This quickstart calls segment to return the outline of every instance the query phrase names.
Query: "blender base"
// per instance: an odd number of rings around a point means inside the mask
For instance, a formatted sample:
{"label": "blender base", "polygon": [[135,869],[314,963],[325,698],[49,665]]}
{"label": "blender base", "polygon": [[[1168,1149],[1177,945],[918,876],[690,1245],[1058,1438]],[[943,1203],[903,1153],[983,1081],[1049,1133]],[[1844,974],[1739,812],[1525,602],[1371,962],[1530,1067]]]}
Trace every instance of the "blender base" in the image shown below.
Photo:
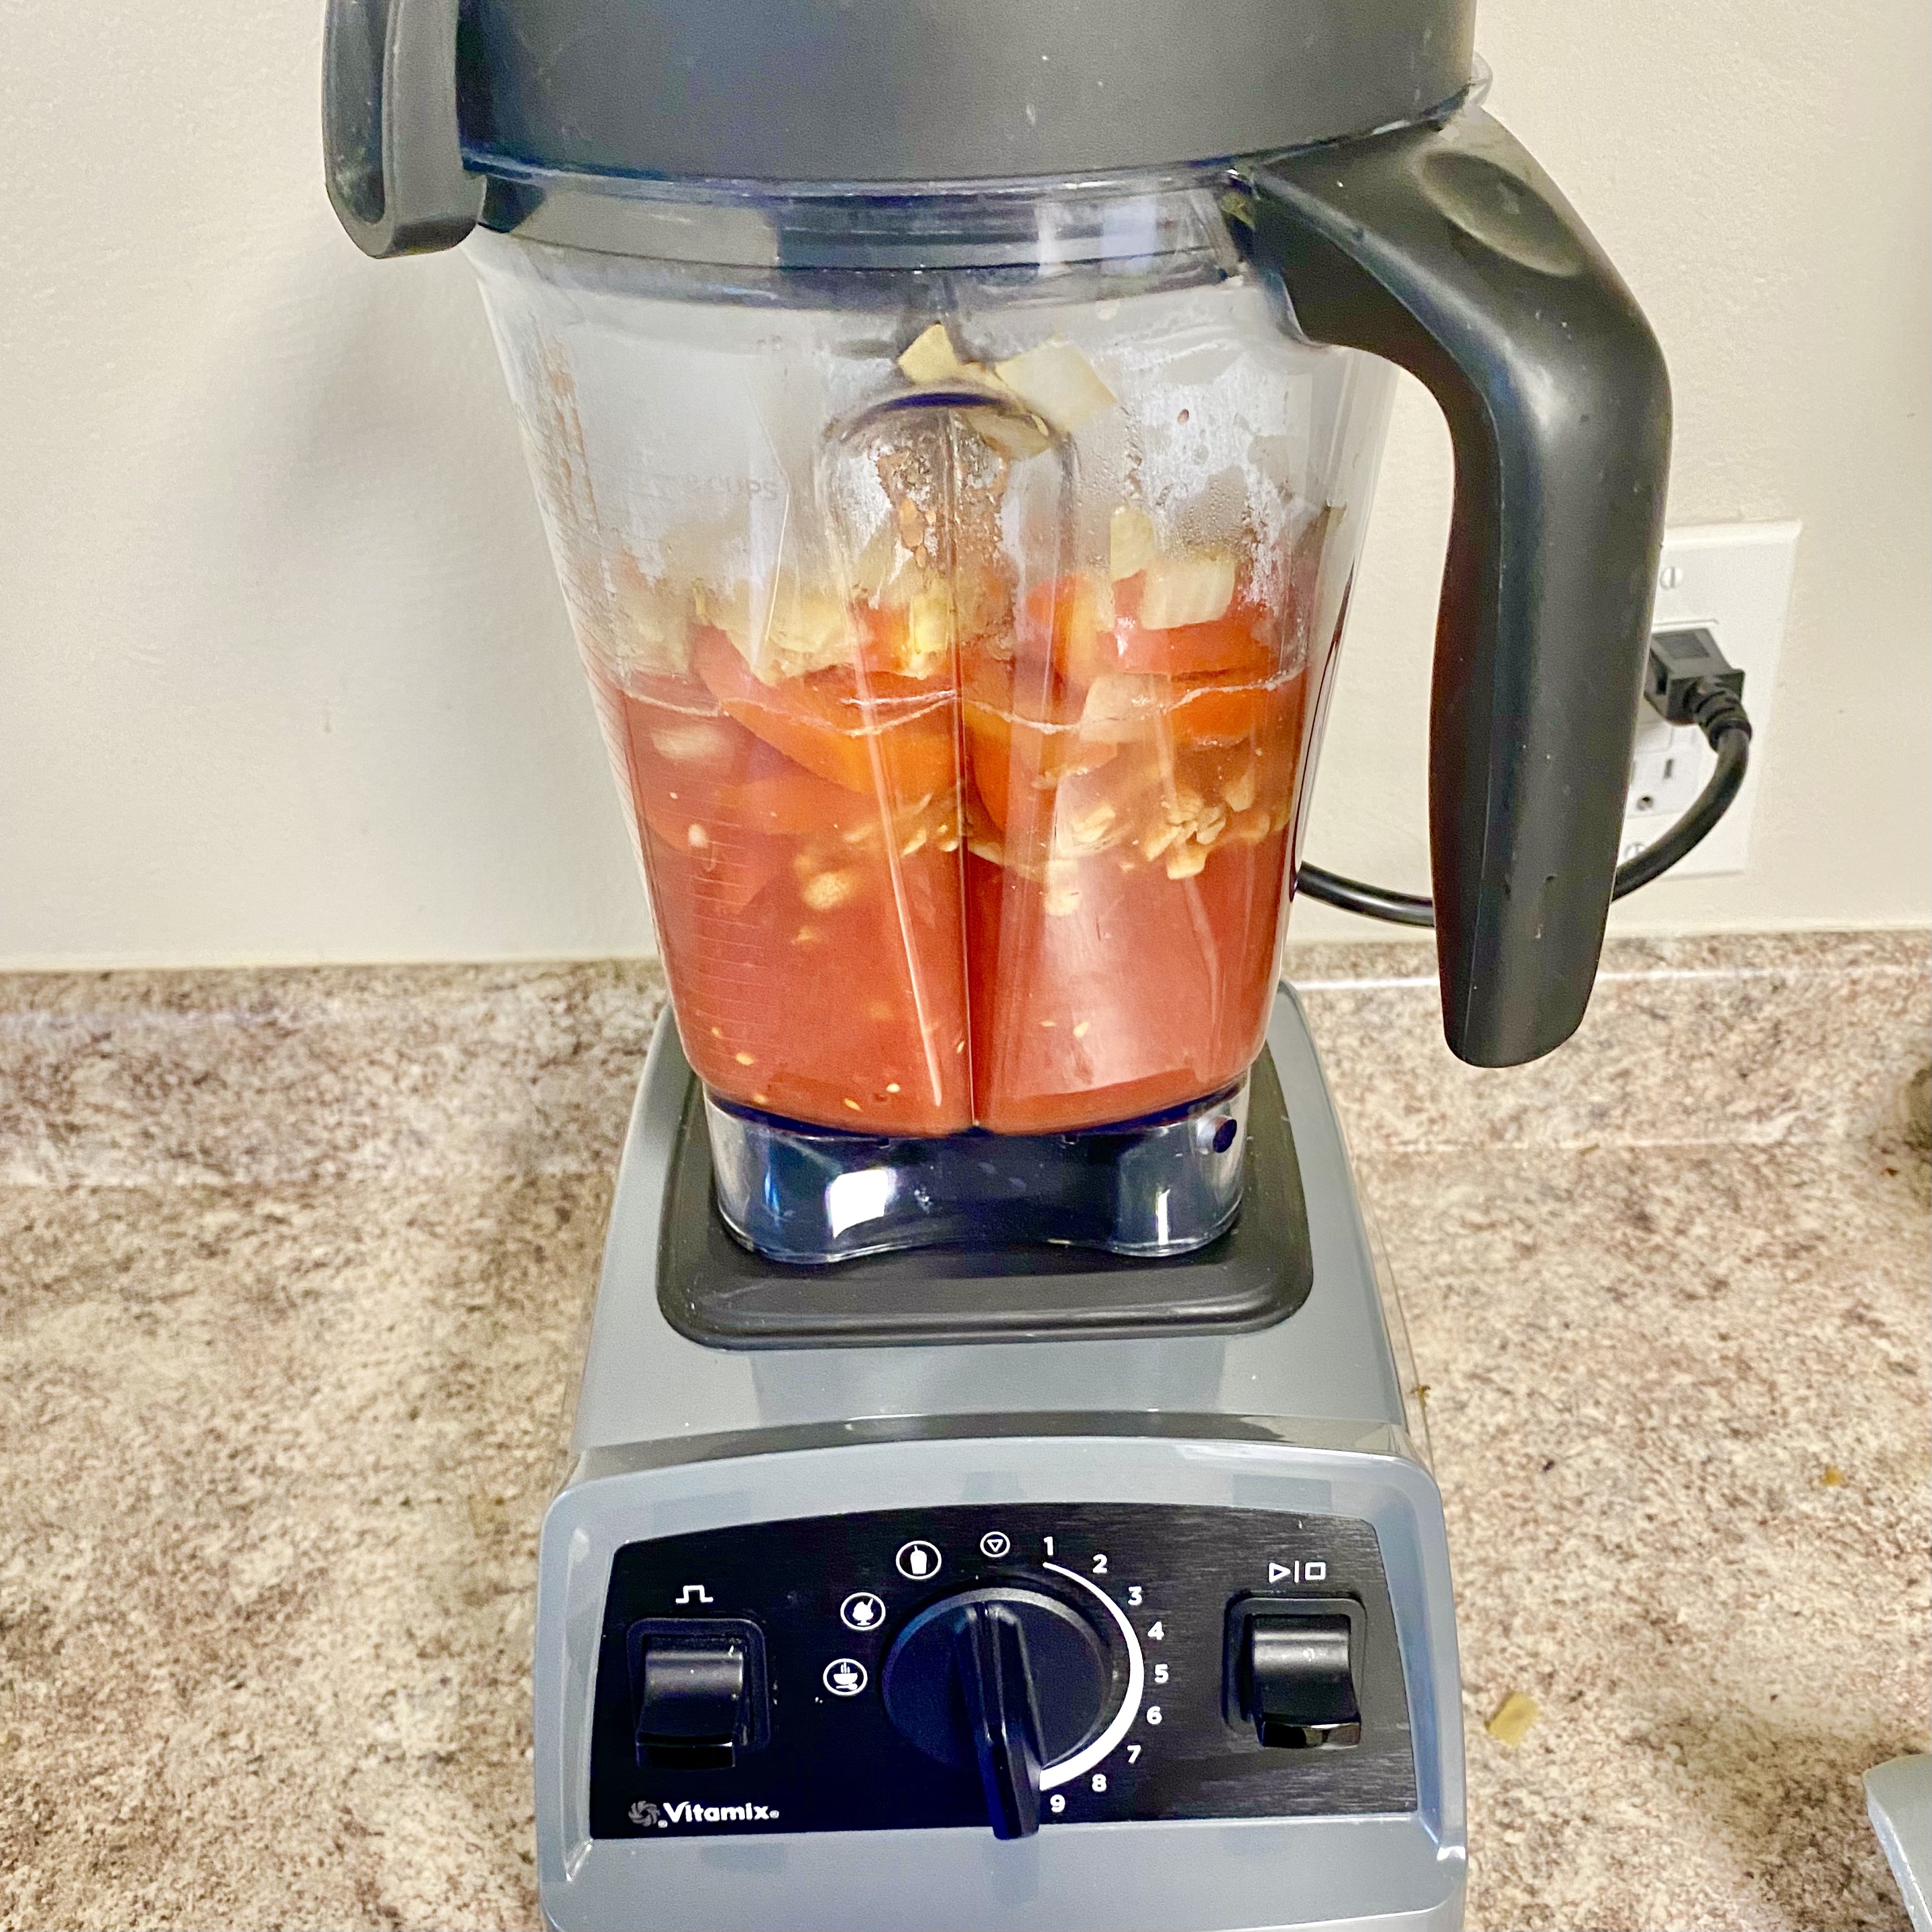
{"label": "blender base", "polygon": [[[805,1268],[770,1261],[735,1240],[712,1205],[714,1174],[701,1089],[686,1070],[686,1098],[670,1150],[658,1269],[659,1303],[666,1320],[688,1339],[718,1347],[753,1348],[940,1344],[1241,1330],[1268,1325],[1294,1312],[1313,1281],[1299,1164],[1279,1080],[1265,1047],[1241,1096],[1247,1131],[1240,1156],[1240,1211],[1226,1231],[1189,1252],[1164,1258],[1132,1258],[1078,1245],[1015,1238],[998,1246],[963,1244],[914,1247]],[[682,1059],[674,1029],[664,1039],[661,1085],[674,1086]],[[1141,1176],[1150,1191],[1161,1188],[1161,1168],[1185,1172],[1185,1163],[1162,1162]],[[1025,1226],[1052,1225],[1036,1202]],[[1134,1179],[1132,1168],[1109,1178],[1117,1186]]]}
{"label": "blender base", "polygon": [[[535,1660],[536,1848],[545,1921],[568,1932],[692,1927],[1097,1932],[1460,1928],[1464,1881],[1463,1766],[1454,1610],[1440,1498],[1411,1435],[1382,1289],[1334,1112],[1298,1004],[1283,992],[1269,1037],[1304,1199],[1308,1286],[1291,1312],[1245,1329],[819,1346],[717,1346],[668,1320],[659,1276],[670,1216],[712,1215],[670,1186],[673,1150],[694,1088],[667,1019],[652,1046],[621,1165],[575,1422],[574,1468],[544,1520]],[[1040,1773],[1036,1833],[1002,1840],[989,1831],[981,1778],[910,1742],[890,1690],[916,1625],[956,1603],[999,1598],[1084,1613],[1113,1673],[1084,1739]],[[1261,1738],[1246,1706],[1245,1631],[1324,1611],[1345,1639],[1360,1723]],[[736,1730],[700,1752],[667,1750],[638,1658],[665,1640],[744,1667]],[[1268,1210],[1251,1184],[1242,1220]]]}

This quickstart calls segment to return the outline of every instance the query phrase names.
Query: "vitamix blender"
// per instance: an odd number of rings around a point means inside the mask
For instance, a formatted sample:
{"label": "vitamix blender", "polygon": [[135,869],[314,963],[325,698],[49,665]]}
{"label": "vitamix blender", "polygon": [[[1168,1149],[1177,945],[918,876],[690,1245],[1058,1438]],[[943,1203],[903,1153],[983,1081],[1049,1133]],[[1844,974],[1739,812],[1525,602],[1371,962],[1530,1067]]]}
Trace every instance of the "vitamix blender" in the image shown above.
{"label": "vitamix blender", "polygon": [[1457,492],[1436,651],[1430,800],[1445,1030],[1465,1060],[1507,1066],[1550,1050],[1581,1018],[1608,907],[1660,530],[1669,400],[1656,345],[1617,275],[1535,163],[1478,105],[1466,0],[334,0],[327,46],[329,187],[345,226],[372,254],[469,244],[512,390],[567,602],[648,880],[675,1012],[652,1046],[622,1162],[566,1484],[544,1526],[536,1655],[537,1821],[543,1910],[558,1927],[1202,1928],[1460,1924],[1464,1820],[1456,1652],[1440,1499],[1420,1457],[1340,1130],[1299,1009],[1276,981],[1294,856],[1397,362],[1430,385],[1454,434]]}

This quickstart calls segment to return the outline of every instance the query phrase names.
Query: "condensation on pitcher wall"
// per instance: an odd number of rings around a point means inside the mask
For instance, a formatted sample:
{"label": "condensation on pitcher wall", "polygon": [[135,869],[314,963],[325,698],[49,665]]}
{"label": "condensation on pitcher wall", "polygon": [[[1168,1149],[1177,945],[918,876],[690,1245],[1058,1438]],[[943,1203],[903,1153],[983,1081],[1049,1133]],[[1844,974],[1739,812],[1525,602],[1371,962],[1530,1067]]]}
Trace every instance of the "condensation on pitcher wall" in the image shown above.
{"label": "condensation on pitcher wall", "polygon": [[[0,315],[10,380],[0,508],[8,545],[0,616],[0,967],[586,956],[647,951],[651,933],[474,285],[461,260],[368,264],[344,239],[322,197],[316,128],[319,7],[231,14],[27,9],[9,23],[14,98],[0,139],[14,191]],[[1802,518],[1806,528],[1748,873],[1658,885],[1618,910],[1620,925],[1653,929],[1922,922],[1932,915],[1932,814],[1926,814],[1932,494],[1923,459],[1932,304],[1922,105],[1932,88],[1921,9],[1900,0],[1851,16],[1815,0],[1768,13],[1728,0],[1549,8],[1484,0],[1480,38],[1498,76],[1492,103],[1561,181],[1631,281],[1667,346],[1677,392],[1673,524]],[[1426,670],[1448,490],[1448,441],[1425,398],[1403,383],[1324,758],[1307,850],[1333,867],[1412,889],[1424,884]],[[1305,905],[1298,934],[1372,930]]]}

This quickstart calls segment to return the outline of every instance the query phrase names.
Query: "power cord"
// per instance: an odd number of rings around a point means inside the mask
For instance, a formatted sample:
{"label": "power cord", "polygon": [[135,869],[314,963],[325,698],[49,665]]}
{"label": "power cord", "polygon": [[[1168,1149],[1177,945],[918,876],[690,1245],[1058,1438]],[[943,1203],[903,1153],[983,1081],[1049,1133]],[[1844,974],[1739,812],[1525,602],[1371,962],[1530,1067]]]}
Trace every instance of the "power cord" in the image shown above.
{"label": "power cord", "polygon": [[[1696,628],[1655,633],[1650,640],[1643,693],[1647,703],[1670,724],[1697,725],[1717,754],[1716,769],[1698,797],[1665,836],[1616,870],[1612,897],[1618,900],[1654,880],[1678,863],[1711,832],[1734,800],[1746,775],[1752,728],[1742,700],[1745,674],[1724,659],[1708,629]],[[1369,885],[1304,862],[1296,874],[1298,891],[1343,910],[1388,922],[1426,928],[1434,926],[1431,900]]]}

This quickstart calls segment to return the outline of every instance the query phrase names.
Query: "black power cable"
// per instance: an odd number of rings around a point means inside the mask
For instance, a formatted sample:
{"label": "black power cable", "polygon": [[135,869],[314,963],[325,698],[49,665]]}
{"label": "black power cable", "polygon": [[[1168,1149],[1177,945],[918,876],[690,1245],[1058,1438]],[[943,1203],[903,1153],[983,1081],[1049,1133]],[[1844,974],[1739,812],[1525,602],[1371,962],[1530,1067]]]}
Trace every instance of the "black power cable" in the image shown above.
{"label": "black power cable", "polygon": [[[1651,640],[1643,694],[1653,707],[1672,724],[1695,724],[1717,754],[1716,769],[1697,798],[1664,837],[1616,869],[1611,896],[1616,900],[1649,884],[1677,864],[1714,829],[1735,799],[1746,775],[1752,728],[1741,700],[1744,674],[1725,661],[1708,630],[1657,633]],[[1384,921],[1424,928],[1433,927],[1432,904],[1428,898],[1372,886],[1304,862],[1297,871],[1298,890],[1345,910]]]}

